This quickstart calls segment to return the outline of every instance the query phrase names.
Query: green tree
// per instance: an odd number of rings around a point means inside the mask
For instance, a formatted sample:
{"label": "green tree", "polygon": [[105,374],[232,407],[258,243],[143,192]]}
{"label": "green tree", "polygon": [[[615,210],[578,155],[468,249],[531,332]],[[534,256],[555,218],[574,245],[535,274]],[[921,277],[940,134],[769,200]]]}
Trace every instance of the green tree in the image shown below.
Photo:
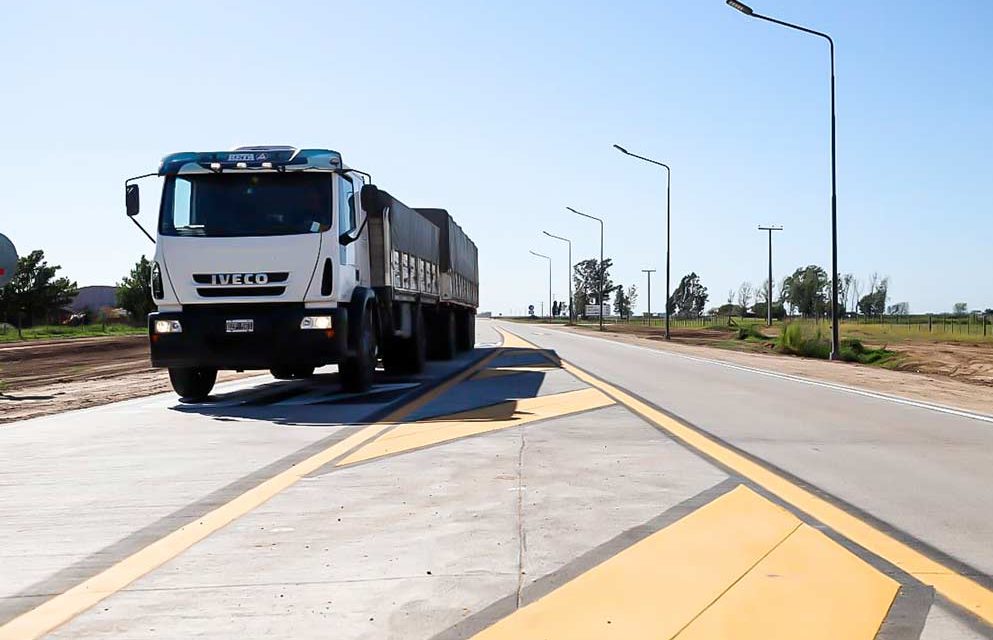
{"label": "green tree", "polygon": [[77,283],[64,277],[55,278],[56,273],[62,268],[58,265],[49,265],[45,259],[43,250],[35,250],[18,259],[17,268],[14,278],[4,287],[0,289],[0,317],[21,324],[31,325],[40,322],[51,322],[59,310],[67,305],[74,299],[78,292]]}
{"label": "green tree", "polygon": [[118,306],[128,311],[133,321],[145,321],[150,313],[155,312],[156,306],[152,300],[150,281],[152,263],[143,254],[140,259],[131,270],[116,286],[116,298]]}
{"label": "green tree", "polygon": [[796,309],[801,315],[809,317],[824,315],[828,308],[829,297],[828,292],[830,283],[827,272],[821,267],[813,265],[796,269],[792,275],[785,278],[781,290],[784,299],[790,307]]}
{"label": "green tree", "polygon": [[637,290],[635,285],[631,285],[626,292],[622,285],[617,285],[615,289],[615,295],[613,304],[613,308],[616,314],[623,318],[630,318],[632,313],[632,308],[637,296]]}
{"label": "green tree", "polygon": [[609,271],[612,266],[611,258],[605,258],[601,264],[597,259],[589,259],[581,261],[574,266],[574,292],[575,308],[579,314],[584,314],[586,304],[596,304],[600,299],[598,293],[601,271],[603,275],[603,301],[606,301],[615,288],[610,276]]}
{"label": "green tree", "polygon": [[[786,317],[786,312],[782,303],[777,302],[773,302],[772,313],[773,318],[781,320]],[[756,302],[753,308],[753,313],[760,318],[765,318],[767,315],[767,311],[766,302]]]}
{"label": "green tree", "polygon": [[744,317],[747,313],[748,308],[751,304],[752,297],[754,293],[754,289],[750,282],[743,282],[740,286],[737,293],[738,304],[741,316]]}
{"label": "green tree", "polygon": [[967,303],[963,302],[959,302],[954,304],[953,309],[953,314],[956,316],[962,316],[966,315],[968,307]]}
{"label": "green tree", "polygon": [[870,291],[858,301],[858,311],[864,315],[871,316],[882,316],[886,311],[886,305],[888,297],[888,289],[889,279],[886,277],[879,279],[877,274],[873,274],[870,279]]}
{"label": "green tree", "polygon": [[694,271],[683,277],[669,300],[669,308],[673,309],[676,316],[681,317],[699,317],[703,312],[709,296],[707,288],[702,285],[699,277]]}

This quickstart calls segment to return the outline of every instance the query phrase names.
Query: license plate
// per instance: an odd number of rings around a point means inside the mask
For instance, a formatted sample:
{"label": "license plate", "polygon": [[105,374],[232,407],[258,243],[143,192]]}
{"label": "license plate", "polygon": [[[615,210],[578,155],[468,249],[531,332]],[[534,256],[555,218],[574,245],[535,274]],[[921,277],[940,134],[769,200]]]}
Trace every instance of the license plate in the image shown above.
{"label": "license plate", "polygon": [[240,319],[236,320],[226,320],[226,333],[249,333],[254,331],[254,320],[250,319]]}

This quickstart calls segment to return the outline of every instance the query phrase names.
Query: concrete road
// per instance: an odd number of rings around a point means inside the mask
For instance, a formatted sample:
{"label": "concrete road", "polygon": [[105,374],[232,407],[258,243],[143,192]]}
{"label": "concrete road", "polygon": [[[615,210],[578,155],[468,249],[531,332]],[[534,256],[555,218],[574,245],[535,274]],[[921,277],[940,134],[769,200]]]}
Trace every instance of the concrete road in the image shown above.
{"label": "concrete road", "polygon": [[993,421],[610,341],[547,327],[480,320],[477,349],[414,378],[380,379],[372,392],[354,397],[338,393],[333,369],[311,381],[279,383],[266,376],[222,385],[208,403],[182,406],[169,394],[5,425],[0,436],[0,638],[682,638],[993,638]]}

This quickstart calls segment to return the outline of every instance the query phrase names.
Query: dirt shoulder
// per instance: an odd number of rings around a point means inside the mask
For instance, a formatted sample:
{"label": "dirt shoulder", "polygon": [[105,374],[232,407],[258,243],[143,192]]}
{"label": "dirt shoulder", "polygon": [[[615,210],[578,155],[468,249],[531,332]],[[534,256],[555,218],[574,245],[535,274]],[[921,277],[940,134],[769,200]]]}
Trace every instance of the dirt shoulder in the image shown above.
{"label": "dirt shoulder", "polygon": [[[983,346],[938,344],[920,345],[900,345],[899,350],[907,354],[897,371],[852,363],[834,362],[769,353],[739,351],[683,342],[676,334],[671,342],[665,342],[661,335],[648,337],[605,330],[602,335],[594,328],[561,326],[561,330],[600,335],[606,339],[772,371],[817,380],[861,388],[914,400],[950,406],[993,416],[993,394],[983,381],[993,377],[993,350]],[[685,339],[698,342],[704,337],[695,333]],[[935,364],[936,353],[946,358],[944,363]]]}
{"label": "dirt shoulder", "polygon": [[[167,371],[150,367],[147,336],[130,336],[16,343],[0,346],[0,423],[7,422],[94,406],[170,391]],[[219,382],[255,375],[250,373],[221,372]]]}

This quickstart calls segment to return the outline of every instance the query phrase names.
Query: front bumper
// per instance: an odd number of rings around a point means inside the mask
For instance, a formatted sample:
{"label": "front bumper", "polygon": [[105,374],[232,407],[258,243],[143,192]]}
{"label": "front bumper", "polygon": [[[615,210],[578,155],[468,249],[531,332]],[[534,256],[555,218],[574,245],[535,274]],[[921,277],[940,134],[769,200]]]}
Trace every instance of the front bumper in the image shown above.
{"label": "front bumper", "polygon": [[[156,367],[200,367],[222,369],[269,369],[277,367],[316,367],[342,361],[347,354],[347,316],[343,308],[305,309],[302,304],[240,305],[189,305],[181,312],[159,312],[150,314],[148,321],[152,365]],[[333,318],[331,330],[300,330],[300,322],[304,316],[329,315]],[[172,334],[158,334],[153,331],[156,320],[179,320],[183,332]],[[255,328],[251,333],[227,333],[227,320],[252,320]]]}

